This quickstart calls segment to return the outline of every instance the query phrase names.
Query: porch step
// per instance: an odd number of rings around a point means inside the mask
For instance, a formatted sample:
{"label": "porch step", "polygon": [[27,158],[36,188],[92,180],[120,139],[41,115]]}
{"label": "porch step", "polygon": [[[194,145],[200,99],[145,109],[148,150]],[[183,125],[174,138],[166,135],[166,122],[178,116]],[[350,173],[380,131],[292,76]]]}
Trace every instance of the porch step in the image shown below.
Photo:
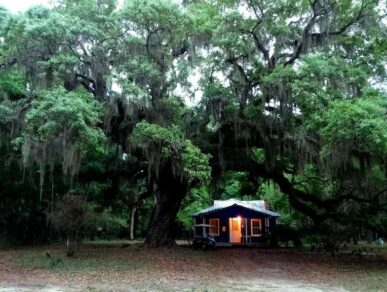
{"label": "porch step", "polygon": [[230,247],[233,245],[231,243],[225,242],[217,242],[216,245],[218,247]]}

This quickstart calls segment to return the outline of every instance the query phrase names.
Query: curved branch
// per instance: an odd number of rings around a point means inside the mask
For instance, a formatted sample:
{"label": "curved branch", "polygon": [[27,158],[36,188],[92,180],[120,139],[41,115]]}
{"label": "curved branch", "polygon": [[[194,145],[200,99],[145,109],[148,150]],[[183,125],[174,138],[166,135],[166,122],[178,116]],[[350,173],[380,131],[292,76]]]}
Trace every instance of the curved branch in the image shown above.
{"label": "curved branch", "polygon": [[309,1],[313,12],[313,16],[305,27],[303,31],[301,39],[298,39],[293,42],[295,44],[295,48],[292,55],[289,60],[284,63],[284,66],[291,65],[299,58],[309,37],[320,40],[329,36],[335,36],[343,34],[348,28],[355,24],[363,18],[365,14],[364,13],[365,10],[373,1],[366,3],[362,1],[361,7],[355,17],[354,17],[347,22],[338,29],[333,31],[329,31],[317,33],[310,33],[311,30],[316,23],[319,18],[329,11],[327,8],[319,12],[318,13],[316,7],[317,1]]}
{"label": "curved branch", "polygon": [[302,184],[307,183],[313,180],[317,180],[323,183],[329,182],[328,181],[328,180],[320,178],[321,177],[311,176],[313,177],[309,177],[305,180],[297,182],[293,182],[292,184],[295,185],[300,185]]}

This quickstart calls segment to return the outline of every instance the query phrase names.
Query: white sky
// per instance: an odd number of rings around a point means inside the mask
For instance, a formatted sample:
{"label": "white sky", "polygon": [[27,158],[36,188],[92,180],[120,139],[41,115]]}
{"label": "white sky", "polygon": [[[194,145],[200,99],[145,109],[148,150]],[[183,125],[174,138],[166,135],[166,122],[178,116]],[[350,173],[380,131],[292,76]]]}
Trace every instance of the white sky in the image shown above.
{"label": "white sky", "polygon": [[50,0],[0,0],[0,6],[2,6],[6,8],[12,12],[21,12],[26,10],[32,6],[34,5],[41,4],[48,6],[49,6]]}

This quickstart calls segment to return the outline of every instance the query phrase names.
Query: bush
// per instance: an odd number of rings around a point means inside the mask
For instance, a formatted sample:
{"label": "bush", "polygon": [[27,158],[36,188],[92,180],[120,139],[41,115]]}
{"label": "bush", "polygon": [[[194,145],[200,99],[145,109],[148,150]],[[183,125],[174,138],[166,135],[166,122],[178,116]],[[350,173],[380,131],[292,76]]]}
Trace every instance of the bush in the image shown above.
{"label": "bush", "polygon": [[291,241],[293,245],[295,247],[301,247],[302,245],[300,233],[294,228],[288,225],[282,224],[277,224],[277,229],[276,231],[278,243],[281,245],[288,246]]}
{"label": "bush", "polygon": [[[120,233],[122,233],[122,229],[128,229],[129,227],[127,220],[118,216],[114,215],[110,209],[105,209],[102,213],[98,215],[94,224],[88,229],[91,231],[97,230],[97,234],[96,234],[98,238],[108,239],[112,239],[117,238]],[[95,235],[94,231],[92,234]]]}
{"label": "bush", "polygon": [[75,252],[79,250],[79,243],[82,237],[87,233],[87,229],[91,227],[96,220],[96,213],[94,212],[94,208],[78,195],[66,195],[56,204],[55,208],[48,218],[55,228],[64,233],[66,237],[66,242],[67,250],[66,252],[67,256],[72,256]]}
{"label": "bush", "polygon": [[80,195],[66,195],[57,203],[52,214],[48,215],[48,219],[59,232],[66,236],[67,254],[69,257],[79,250],[79,244],[82,239],[87,238],[93,239],[97,237],[104,239],[110,239],[117,238],[123,229],[128,229],[128,224],[126,220],[117,216],[112,213],[111,209],[106,209],[101,213],[97,213],[98,206],[85,201]]}

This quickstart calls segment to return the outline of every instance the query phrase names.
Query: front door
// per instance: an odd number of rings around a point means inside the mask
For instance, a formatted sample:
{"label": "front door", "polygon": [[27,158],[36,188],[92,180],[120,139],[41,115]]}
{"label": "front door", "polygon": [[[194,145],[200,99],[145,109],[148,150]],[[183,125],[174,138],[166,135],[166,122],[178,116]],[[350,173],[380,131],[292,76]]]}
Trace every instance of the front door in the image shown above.
{"label": "front door", "polygon": [[241,233],[241,219],[240,217],[237,217],[233,218],[229,218],[229,222],[230,238],[230,243],[240,243],[242,234]]}

